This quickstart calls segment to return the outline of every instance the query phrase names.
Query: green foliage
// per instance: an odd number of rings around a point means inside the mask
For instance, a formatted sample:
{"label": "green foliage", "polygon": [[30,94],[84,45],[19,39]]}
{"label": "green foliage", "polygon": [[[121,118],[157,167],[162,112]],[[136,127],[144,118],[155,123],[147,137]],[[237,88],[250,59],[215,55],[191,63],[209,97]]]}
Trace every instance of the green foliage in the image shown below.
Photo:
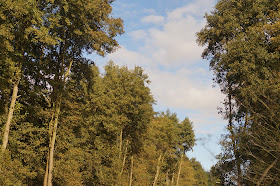
{"label": "green foliage", "polygon": [[[179,185],[185,186],[192,185],[197,185],[198,182],[196,176],[197,178],[197,174],[205,174],[204,171],[202,171],[198,173],[196,171],[192,165],[192,162],[190,160],[186,159],[184,159],[182,163],[182,168],[179,181]],[[204,182],[203,184],[200,185],[204,185]]]}
{"label": "green foliage", "polygon": [[[54,163],[52,181],[52,185],[127,185],[132,172],[132,185],[152,185],[158,166],[159,170],[157,183],[161,185],[175,183],[181,164],[180,183],[193,184],[195,180],[195,172],[190,162],[184,154],[195,145],[194,134],[191,121],[187,118],[181,122],[177,118],[176,114],[168,112],[155,115],[152,106],[155,102],[148,86],[150,82],[141,67],[130,68],[117,66],[112,61],[105,65],[105,74],[100,74],[98,67],[91,61],[82,57],[85,52],[90,53],[95,52],[102,56],[112,52],[119,47],[115,37],[123,32],[123,24],[121,19],[112,17],[111,0],[66,0],[59,1],[47,0],[43,1],[27,0],[0,0],[0,129],[4,131],[3,125],[6,121],[11,100],[16,100],[15,108],[12,114],[8,144],[7,149],[0,154],[0,185],[43,185],[46,169],[46,165],[50,165],[52,147],[54,147]],[[13,87],[19,88],[18,95],[11,98]],[[51,143],[51,139],[55,139],[55,145]],[[134,161],[132,167],[132,156]]]}
{"label": "green foliage", "polygon": [[191,161],[191,164],[194,170],[194,177],[196,181],[194,185],[198,186],[199,185],[207,185],[208,183],[208,178],[207,174],[203,169],[200,163],[200,162],[193,158],[189,161]]}
{"label": "green foliage", "polygon": [[23,169],[21,164],[20,161],[11,159],[11,155],[10,153],[6,151],[5,154],[1,153],[0,166],[0,172],[1,170],[0,179],[0,184],[9,186],[16,185],[16,186],[23,185],[22,181],[24,178],[24,174],[23,176],[24,169]]}
{"label": "green foliage", "polygon": [[179,135],[178,133],[179,142],[179,146],[180,150],[184,153],[192,149],[192,148],[195,144],[195,135],[193,129],[192,122],[188,119],[190,118],[186,118],[178,125]]}
{"label": "green foliage", "polygon": [[[229,121],[228,129],[229,133],[225,137],[223,142],[224,150],[220,156],[219,169],[225,180],[231,184],[260,184],[263,182],[273,184],[272,180],[278,180],[277,171],[280,166],[272,163],[279,158],[279,150],[274,148],[279,145],[279,110],[278,106],[279,94],[278,88],[279,84],[279,49],[278,44],[279,40],[279,23],[278,19],[279,15],[279,1],[263,0],[255,1],[251,0],[241,1],[231,0],[229,1],[223,0],[218,2],[214,9],[210,14],[206,14],[207,24],[198,34],[198,43],[206,46],[202,56],[210,60],[210,66],[215,74],[215,80],[221,87],[222,92],[228,96],[225,102],[225,108],[224,115]],[[271,165],[273,165],[270,169],[266,169]],[[274,146],[270,143],[275,141]]]}
{"label": "green foliage", "polygon": [[[144,146],[144,151],[140,155],[142,162],[142,166],[146,167],[146,173],[139,177],[145,177],[146,182],[152,184],[156,175],[158,170],[158,175],[157,184],[161,185],[175,183],[178,176],[179,165],[182,160],[180,177],[179,182],[181,184],[185,183],[188,184],[192,184],[194,181],[194,175],[192,167],[188,161],[185,157],[185,153],[193,147],[194,143],[194,135],[191,122],[187,118],[182,122],[179,121],[175,113],[171,114],[168,110],[166,113],[163,112],[155,116],[151,122],[148,128],[147,134]],[[189,147],[183,149],[185,150],[179,149],[182,147]]]}

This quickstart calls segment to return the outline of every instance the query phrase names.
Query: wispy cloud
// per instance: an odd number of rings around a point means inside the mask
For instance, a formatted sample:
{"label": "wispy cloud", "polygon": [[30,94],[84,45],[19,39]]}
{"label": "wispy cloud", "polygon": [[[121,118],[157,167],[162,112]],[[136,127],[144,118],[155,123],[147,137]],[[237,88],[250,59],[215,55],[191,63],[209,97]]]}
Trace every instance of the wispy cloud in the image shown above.
{"label": "wispy cloud", "polygon": [[[128,34],[132,43],[129,43],[135,46],[140,42],[143,44],[138,48],[130,49],[127,45],[123,46],[116,52],[108,56],[119,65],[127,65],[131,67],[138,65],[143,66],[151,81],[150,87],[158,105],[164,108],[173,108],[183,110],[194,122],[196,133],[213,133],[223,127],[217,123],[222,123],[221,116],[217,114],[217,107],[221,105],[224,97],[220,92],[219,88],[212,88],[212,74],[209,70],[207,62],[201,59],[202,48],[197,45],[196,40],[196,33],[205,25],[205,21],[203,15],[207,8],[212,7],[213,1],[199,0],[185,6],[169,11],[164,15],[159,16],[154,9],[144,11],[152,13],[147,16],[143,15],[139,24],[144,24],[138,27],[142,29],[131,30]],[[210,127],[217,127],[209,130],[203,129],[205,126]],[[197,115],[192,113],[198,113]]]}
{"label": "wispy cloud", "polygon": [[142,24],[143,23],[147,23],[151,24],[160,25],[164,23],[164,18],[163,16],[153,15],[148,15],[150,16],[146,16],[141,19]]}
{"label": "wispy cloud", "polygon": [[140,30],[133,31],[127,34],[131,37],[132,37],[132,39],[136,41],[140,40],[144,40],[146,39],[148,35],[147,31],[146,31],[142,29]]}
{"label": "wispy cloud", "polygon": [[[159,23],[163,24],[162,29],[151,25],[148,29],[134,30],[128,34],[134,41],[145,40],[145,45],[134,52],[123,46],[119,51],[110,56],[116,63],[129,65],[130,64],[144,66],[149,75],[152,82],[151,88],[158,102],[162,105],[168,105],[171,107],[175,107],[191,110],[199,110],[203,112],[216,112],[216,108],[223,99],[218,89],[212,89],[211,73],[205,69],[206,64],[201,66],[192,66],[202,60],[201,59],[202,48],[197,45],[195,33],[199,31],[206,22],[201,18],[197,20],[197,11],[204,7],[200,3],[193,3],[176,9],[167,13],[165,18],[162,16],[149,15],[142,18],[142,23]],[[205,76],[210,80],[205,83]],[[165,66],[164,71],[160,66]]]}
{"label": "wispy cloud", "polygon": [[[184,6],[169,10],[169,6],[162,6],[163,3],[171,4],[171,0],[155,0],[152,8],[145,7],[136,11],[132,8],[138,8],[137,4],[120,6],[120,17],[124,18],[127,33],[120,37],[125,38],[120,49],[116,52],[109,55],[105,60],[107,61],[111,59],[116,63],[120,65],[126,65],[132,68],[136,65],[143,67],[151,80],[150,88],[157,103],[156,109],[164,110],[168,108],[175,111],[183,119],[187,116],[193,121],[195,133],[201,136],[209,134],[218,139],[221,132],[224,128],[224,122],[218,114],[216,108],[220,106],[224,98],[218,87],[212,88],[212,72],[209,72],[208,63],[200,58],[203,49],[197,45],[195,35],[205,24],[203,17],[204,13],[209,11],[213,7],[216,0],[196,0]],[[206,156],[207,151],[200,146],[196,151],[198,159],[207,162],[206,167],[208,170],[213,163],[208,161],[213,155]],[[173,0],[172,4],[180,4],[187,1],[181,0]],[[216,141],[212,148],[217,147]],[[149,1],[145,0],[146,4]],[[158,12],[159,8],[161,12]],[[160,6],[160,8],[155,7]]]}

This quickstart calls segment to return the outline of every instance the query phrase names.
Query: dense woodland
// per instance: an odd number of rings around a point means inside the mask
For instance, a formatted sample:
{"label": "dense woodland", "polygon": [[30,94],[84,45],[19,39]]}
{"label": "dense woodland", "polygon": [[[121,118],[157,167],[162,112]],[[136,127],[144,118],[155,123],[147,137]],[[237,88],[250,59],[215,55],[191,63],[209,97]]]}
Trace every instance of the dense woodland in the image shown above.
{"label": "dense woodland", "polygon": [[195,139],[192,123],[187,117],[184,121],[179,121],[175,113],[166,112],[156,113],[153,109],[154,100],[148,87],[149,80],[141,67],[130,68],[117,66],[111,61],[106,65],[102,74],[94,62],[82,56],[86,53],[95,53],[103,56],[114,51],[119,46],[114,37],[123,33],[123,23],[121,19],[112,17],[112,0],[0,0],[0,125],[1,129],[0,176],[0,185],[118,185],[205,185],[216,182],[202,168],[201,164],[194,159],[188,159],[185,153],[195,145]]}
{"label": "dense woodland", "polygon": [[221,143],[224,151],[218,156],[219,162],[211,168],[210,173],[206,173],[199,162],[186,156],[186,152],[191,150],[195,144],[195,137],[191,121],[187,118],[180,122],[175,114],[168,111],[158,113],[153,110],[154,99],[148,86],[150,80],[141,67],[129,68],[116,65],[111,61],[104,68],[104,73],[90,60],[84,57],[87,52],[103,56],[114,51],[119,47],[115,37],[124,32],[122,19],[112,16],[112,0],[0,0],[0,113],[1,141],[0,164],[0,185],[154,185],[280,185],[280,102],[280,67],[279,63],[280,53],[280,0],[219,0],[213,11],[205,15],[206,25],[197,35],[197,43],[205,47],[202,56],[210,61],[210,67],[214,74],[214,80],[220,87],[226,98],[220,112],[228,122],[227,129],[228,133],[223,136]]}
{"label": "dense woodland", "polygon": [[210,66],[213,71],[215,76],[214,80],[220,86],[222,91],[227,97],[224,102],[224,107],[220,110],[223,115],[228,121],[227,129],[228,133],[223,138],[221,144],[223,148],[223,152],[218,156],[219,162],[212,168],[211,173],[220,179],[221,185],[280,185],[280,101],[280,67],[279,63],[280,59],[280,0],[219,0],[213,11],[205,16],[207,21],[206,26],[197,34],[198,38],[198,43],[206,47],[202,56],[210,61]]}

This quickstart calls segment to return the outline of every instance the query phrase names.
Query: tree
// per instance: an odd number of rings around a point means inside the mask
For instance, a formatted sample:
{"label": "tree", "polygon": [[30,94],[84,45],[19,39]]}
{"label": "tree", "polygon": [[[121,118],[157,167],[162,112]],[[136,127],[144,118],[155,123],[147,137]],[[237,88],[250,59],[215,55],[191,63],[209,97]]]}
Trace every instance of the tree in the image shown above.
{"label": "tree", "polygon": [[54,79],[49,81],[52,88],[51,98],[53,107],[53,113],[50,119],[49,127],[50,139],[44,185],[51,185],[52,179],[54,148],[55,143],[59,117],[61,109],[61,101],[66,81],[71,70],[72,64],[80,60],[83,51],[92,52],[94,51],[103,56],[107,53],[113,52],[118,45],[114,37],[123,32],[122,24],[122,20],[114,18],[110,16],[112,11],[111,5],[112,1],[103,0],[103,1],[95,0],[97,1],[57,1],[49,2],[46,7],[47,11],[45,24],[48,24],[51,28],[49,32],[51,34],[58,38],[58,44],[54,45],[46,46],[44,57],[47,64],[51,64],[48,75],[54,75]]}
{"label": "tree", "polygon": [[177,117],[175,113],[171,113],[168,109],[166,113],[163,112],[156,115],[152,121],[148,130],[147,144],[146,144],[149,148],[146,147],[146,156],[150,159],[148,171],[152,175],[154,175],[151,180],[153,185],[161,184],[174,185],[180,185],[182,182],[178,179],[184,178],[192,180],[191,176],[187,178],[182,173],[188,170],[183,166],[187,163],[185,161],[186,157],[185,153],[189,150],[191,150],[194,145],[194,132],[192,128],[192,123],[187,117],[184,121],[180,122]]}
{"label": "tree", "polygon": [[200,163],[200,162],[193,158],[189,161],[191,161],[192,166],[194,170],[194,178],[196,179],[196,183],[193,185],[207,185],[208,181],[207,173],[204,171]]}
{"label": "tree", "polygon": [[[43,12],[39,7],[41,3],[33,0],[27,1],[17,0],[19,1],[1,1],[1,13],[0,11],[1,19],[1,36],[0,36],[2,43],[0,47],[3,53],[1,51],[1,68],[0,68],[3,72],[3,76],[5,79],[1,85],[1,94],[3,97],[2,101],[4,106],[2,109],[7,116],[3,137],[2,146],[3,153],[7,147],[10,128],[12,119],[17,97],[18,97],[18,88],[23,72],[23,68],[28,61],[32,60],[32,57],[37,55],[36,51],[31,46],[38,42],[45,43],[49,43],[54,41],[49,37],[45,38],[49,40],[44,40],[38,37],[40,35],[44,35],[46,28],[42,24],[42,17]],[[7,107],[8,105],[8,96],[11,91],[12,93],[11,100],[9,108],[9,112]]]}
{"label": "tree", "polygon": [[[206,13],[207,25],[198,34],[198,43],[207,46],[202,55],[205,58],[210,59],[210,66],[214,72],[215,76],[215,80],[221,87],[222,92],[226,95],[224,116],[229,120],[228,129],[229,133],[226,137],[224,143],[225,150],[220,163],[231,167],[229,176],[233,183],[240,185],[248,180],[256,184],[261,181],[262,183],[265,174],[270,166],[275,167],[274,161],[278,159],[276,154],[272,154],[266,148],[269,143],[268,131],[274,131],[272,135],[274,139],[278,139],[277,134],[279,131],[277,122],[275,122],[278,118],[273,116],[278,112],[274,104],[277,102],[279,94],[277,91],[272,91],[272,87],[278,87],[277,78],[279,71],[279,66],[276,65],[279,60],[279,52],[277,48],[277,37],[278,31],[274,31],[278,24],[277,16],[279,7],[279,1],[262,0],[258,1],[247,0],[243,1],[232,0],[228,1],[222,0],[217,3],[215,10],[208,15]],[[246,140],[254,139],[254,136],[262,136],[262,143],[255,143],[245,144]],[[255,181],[250,175],[252,170],[263,170],[254,175]],[[262,130],[259,129],[261,125]]]}
{"label": "tree", "polygon": [[[104,87],[103,100],[103,107],[99,110],[102,114],[102,120],[97,121],[95,124],[98,131],[102,132],[100,140],[104,144],[112,146],[104,151],[110,151],[112,160],[118,166],[120,171],[116,179],[120,184],[122,176],[125,170],[126,163],[130,156],[134,155],[141,151],[143,144],[143,136],[146,132],[148,124],[149,124],[153,114],[152,104],[154,100],[150,93],[150,89],[146,86],[149,81],[147,76],[139,66],[131,70],[126,67],[120,67],[110,62],[105,66],[105,73],[102,81]],[[112,167],[111,171],[116,171],[116,167]],[[113,150],[112,147],[117,150]],[[116,144],[117,146],[111,145]]]}
{"label": "tree", "polygon": [[180,179],[177,179],[179,184],[178,185],[186,186],[191,185],[195,185],[197,181],[195,177],[197,175],[195,175],[196,173],[192,165],[190,160],[185,157],[184,156],[182,161],[180,158],[181,169],[180,174],[178,171],[178,175]]}
{"label": "tree", "polygon": [[185,118],[178,126],[178,131],[179,129],[178,136],[178,151],[180,155],[180,159],[179,163],[178,174],[176,182],[176,185],[179,185],[179,180],[181,172],[181,169],[183,161],[184,156],[186,152],[192,149],[192,148],[195,144],[195,137],[194,132],[192,126],[192,122],[187,118]]}
{"label": "tree", "polygon": [[[54,184],[69,184],[82,183],[88,185],[116,184],[121,185],[126,185],[129,183],[128,176],[132,172],[133,184],[135,175],[134,172],[137,160],[135,156],[141,151],[144,140],[144,136],[153,113],[152,107],[153,99],[147,86],[148,80],[142,69],[138,66],[131,70],[126,67],[120,67],[110,62],[105,67],[105,74],[101,76],[97,67],[89,61],[83,61],[75,63],[72,71],[66,83],[66,90],[63,95],[60,129],[57,134],[58,138],[56,145],[57,160],[54,169]],[[122,146],[120,149],[120,138],[122,141]],[[123,132],[121,137],[121,128]],[[71,166],[71,171],[68,171]]]}
{"label": "tree", "polygon": [[[156,147],[156,155],[158,159],[157,161],[156,170],[153,182],[153,185],[157,185],[159,176],[160,176],[161,170],[164,164],[166,159],[171,155],[176,153],[176,149],[175,149],[177,137],[177,130],[176,125],[178,121],[177,116],[173,114],[171,115],[168,111],[167,114],[163,113],[162,113],[152,121],[152,129],[153,143]],[[160,180],[161,182],[164,180]]]}

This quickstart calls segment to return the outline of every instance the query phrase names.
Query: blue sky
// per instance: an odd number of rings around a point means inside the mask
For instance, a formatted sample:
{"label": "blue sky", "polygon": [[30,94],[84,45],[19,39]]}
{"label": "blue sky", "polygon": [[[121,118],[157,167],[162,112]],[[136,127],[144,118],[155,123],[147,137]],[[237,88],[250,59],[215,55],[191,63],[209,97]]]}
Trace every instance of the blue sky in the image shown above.
{"label": "blue sky", "polygon": [[226,121],[222,120],[222,116],[218,114],[217,107],[221,107],[224,97],[220,92],[219,87],[213,87],[212,73],[209,69],[209,62],[201,59],[201,54],[204,48],[197,46],[195,33],[199,31],[205,24],[204,14],[211,11],[217,0],[120,0],[116,0],[113,4],[114,17],[121,17],[124,21],[125,34],[117,37],[120,47],[115,53],[108,55],[104,58],[99,57],[93,54],[89,56],[100,67],[110,60],[119,65],[126,65],[132,68],[137,65],[143,67],[151,80],[150,88],[154,97],[157,102],[154,107],[156,111],[164,111],[169,108],[171,112],[175,112],[182,121],[186,116],[192,121],[197,139],[197,143],[192,152],[187,153],[188,157],[194,157],[199,160],[205,169],[209,170],[212,165],[217,161],[215,157],[220,151],[220,147],[218,144],[221,134],[225,132]]}

